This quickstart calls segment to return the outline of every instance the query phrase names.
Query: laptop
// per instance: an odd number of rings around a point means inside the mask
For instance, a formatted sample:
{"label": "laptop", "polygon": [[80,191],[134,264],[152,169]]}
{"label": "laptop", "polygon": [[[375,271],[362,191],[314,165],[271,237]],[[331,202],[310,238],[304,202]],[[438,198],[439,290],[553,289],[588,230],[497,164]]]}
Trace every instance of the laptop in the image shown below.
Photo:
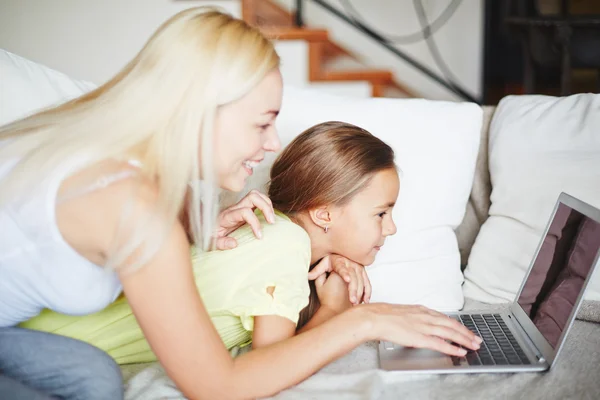
{"label": "laptop", "polygon": [[600,261],[600,210],[561,192],[536,252],[515,299],[509,307],[496,312],[466,313],[449,314],[483,339],[483,343],[478,351],[469,350],[465,357],[449,356],[433,350],[410,348],[383,341],[379,345],[380,367],[385,370],[412,373],[478,373],[544,371],[551,368],[563,347],[580,305],[587,285]]}

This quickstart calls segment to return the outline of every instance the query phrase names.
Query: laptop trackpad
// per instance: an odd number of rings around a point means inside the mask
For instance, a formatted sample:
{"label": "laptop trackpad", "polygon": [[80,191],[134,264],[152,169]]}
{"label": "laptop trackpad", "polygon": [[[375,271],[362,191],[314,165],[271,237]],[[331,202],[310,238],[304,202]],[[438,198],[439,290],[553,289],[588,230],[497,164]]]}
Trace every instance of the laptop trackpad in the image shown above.
{"label": "laptop trackpad", "polygon": [[393,350],[384,350],[382,355],[382,363],[385,359],[385,369],[398,370],[440,369],[453,368],[453,363],[451,357],[442,353],[433,350],[402,347],[398,347]]}

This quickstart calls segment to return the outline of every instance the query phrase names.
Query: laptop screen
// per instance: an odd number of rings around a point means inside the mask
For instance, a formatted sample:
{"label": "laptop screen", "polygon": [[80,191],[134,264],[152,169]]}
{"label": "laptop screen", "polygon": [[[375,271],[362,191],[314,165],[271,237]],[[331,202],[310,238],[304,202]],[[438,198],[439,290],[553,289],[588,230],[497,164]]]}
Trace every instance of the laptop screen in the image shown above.
{"label": "laptop screen", "polygon": [[586,279],[589,274],[600,248],[600,223],[560,202],[537,255],[530,273],[524,285],[517,302],[552,347],[556,348],[562,333],[566,326]]}

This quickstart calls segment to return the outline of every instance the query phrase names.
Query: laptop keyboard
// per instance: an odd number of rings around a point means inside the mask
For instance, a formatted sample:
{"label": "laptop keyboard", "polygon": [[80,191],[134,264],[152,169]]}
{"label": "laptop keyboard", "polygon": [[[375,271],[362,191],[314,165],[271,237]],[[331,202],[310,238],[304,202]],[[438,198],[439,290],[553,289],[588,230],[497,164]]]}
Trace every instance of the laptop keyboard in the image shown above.
{"label": "laptop keyboard", "polygon": [[[470,330],[483,339],[480,349],[476,351],[468,349],[465,357],[469,365],[526,365],[530,363],[527,357],[499,314],[473,314],[456,316],[454,317]],[[457,357],[451,357],[457,366],[460,362],[461,358]]]}

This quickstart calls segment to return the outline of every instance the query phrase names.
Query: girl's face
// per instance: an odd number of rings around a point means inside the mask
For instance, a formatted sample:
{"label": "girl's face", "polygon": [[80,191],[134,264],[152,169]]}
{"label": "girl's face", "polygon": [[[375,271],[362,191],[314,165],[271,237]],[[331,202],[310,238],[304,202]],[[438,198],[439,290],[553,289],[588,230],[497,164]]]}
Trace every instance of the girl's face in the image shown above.
{"label": "girl's face", "polygon": [[217,113],[215,123],[215,152],[214,157],[217,181],[222,189],[238,192],[244,188],[247,178],[252,175],[254,169],[264,158],[266,152],[275,152],[279,150],[281,145],[275,127],[275,120],[281,107],[282,95],[282,79],[279,70],[273,70],[255,87],[241,99],[220,107]]}
{"label": "girl's face", "polygon": [[331,247],[330,252],[341,255],[365,266],[372,264],[379,250],[384,244],[386,237],[395,234],[397,229],[392,218],[392,210],[397,200],[399,189],[399,178],[396,169],[386,169],[376,173],[367,187],[355,195],[350,202],[341,207],[331,207],[331,214],[332,221],[329,227],[327,235],[331,235],[328,241]]}

